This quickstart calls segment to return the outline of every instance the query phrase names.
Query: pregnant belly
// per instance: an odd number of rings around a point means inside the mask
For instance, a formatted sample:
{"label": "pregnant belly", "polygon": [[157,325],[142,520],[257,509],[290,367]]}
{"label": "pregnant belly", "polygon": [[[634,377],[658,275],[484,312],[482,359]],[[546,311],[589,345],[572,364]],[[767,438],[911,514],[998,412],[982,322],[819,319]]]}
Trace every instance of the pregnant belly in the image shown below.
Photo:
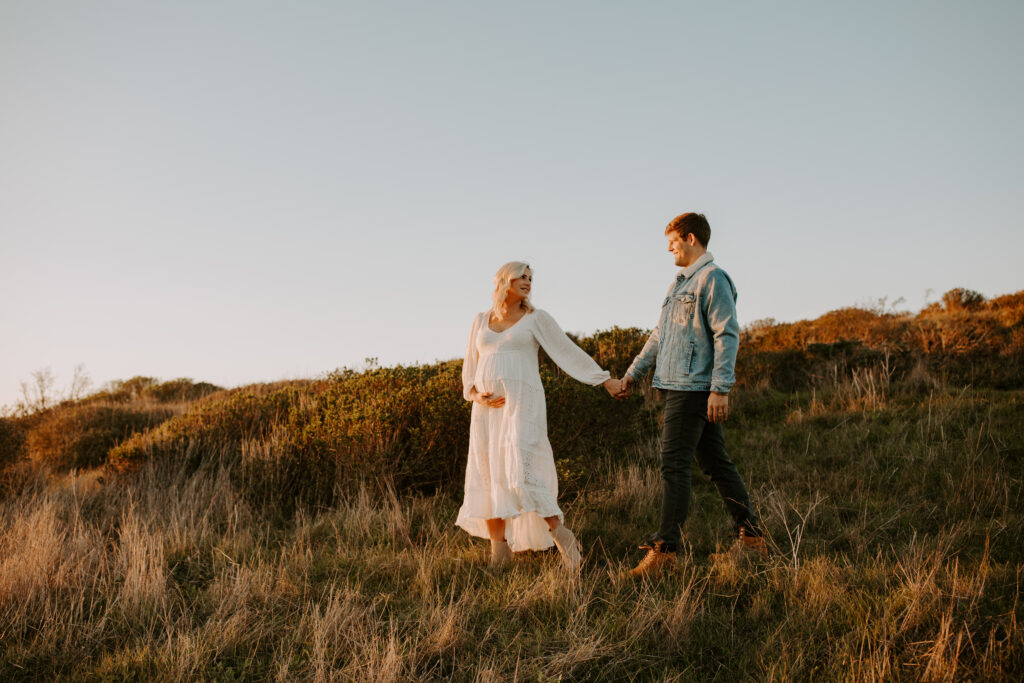
{"label": "pregnant belly", "polygon": [[492,394],[494,398],[505,396],[507,392],[504,383],[501,379],[479,378],[475,383],[476,388],[481,393],[488,393]]}

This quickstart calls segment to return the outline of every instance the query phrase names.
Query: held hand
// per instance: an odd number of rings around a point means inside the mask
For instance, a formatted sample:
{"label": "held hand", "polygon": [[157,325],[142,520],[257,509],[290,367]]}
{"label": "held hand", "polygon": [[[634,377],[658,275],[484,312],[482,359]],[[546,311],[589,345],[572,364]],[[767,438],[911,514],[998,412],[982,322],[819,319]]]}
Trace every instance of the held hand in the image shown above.
{"label": "held hand", "polygon": [[620,382],[621,389],[616,398],[620,400],[624,400],[630,397],[633,389],[634,381],[632,377],[628,375],[624,375]]}
{"label": "held hand", "polygon": [[471,393],[472,400],[487,407],[498,408],[505,404],[505,400],[504,396],[493,398],[493,392],[482,393],[475,390]]}
{"label": "held hand", "polygon": [[728,394],[716,392],[711,392],[708,401],[708,420],[713,423],[720,423],[725,421],[728,417]]}
{"label": "held hand", "polygon": [[604,387],[613,398],[619,398],[621,391],[621,382],[617,379],[611,378],[602,383]]}

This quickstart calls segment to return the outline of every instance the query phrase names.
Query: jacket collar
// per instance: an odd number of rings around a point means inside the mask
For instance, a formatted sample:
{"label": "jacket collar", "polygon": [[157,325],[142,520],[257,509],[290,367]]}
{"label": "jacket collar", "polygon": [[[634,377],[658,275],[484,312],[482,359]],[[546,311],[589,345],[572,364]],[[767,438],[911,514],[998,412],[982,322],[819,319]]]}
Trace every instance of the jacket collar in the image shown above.
{"label": "jacket collar", "polygon": [[699,270],[705,265],[713,261],[713,257],[711,252],[706,251],[691,265],[680,269],[676,276],[677,280],[682,279],[689,279]]}

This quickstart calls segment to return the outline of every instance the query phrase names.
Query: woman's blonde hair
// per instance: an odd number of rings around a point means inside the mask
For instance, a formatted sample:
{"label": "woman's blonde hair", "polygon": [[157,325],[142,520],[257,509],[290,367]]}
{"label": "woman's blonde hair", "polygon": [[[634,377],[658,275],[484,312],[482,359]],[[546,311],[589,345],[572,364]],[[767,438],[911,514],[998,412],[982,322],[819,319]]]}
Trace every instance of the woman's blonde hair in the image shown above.
{"label": "woman's blonde hair", "polygon": [[[513,261],[505,264],[499,268],[494,278],[495,286],[493,297],[493,313],[498,320],[505,320],[509,315],[506,300],[512,281],[522,277],[530,267],[527,263]],[[533,312],[534,308],[527,297],[522,300],[521,305],[527,313]]]}

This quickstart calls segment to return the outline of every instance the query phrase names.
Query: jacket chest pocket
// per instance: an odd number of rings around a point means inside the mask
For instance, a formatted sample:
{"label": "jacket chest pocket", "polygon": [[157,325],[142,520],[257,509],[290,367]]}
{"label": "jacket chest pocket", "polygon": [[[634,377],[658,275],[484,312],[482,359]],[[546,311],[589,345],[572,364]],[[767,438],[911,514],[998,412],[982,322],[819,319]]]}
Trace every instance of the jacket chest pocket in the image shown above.
{"label": "jacket chest pocket", "polygon": [[669,307],[668,314],[675,323],[680,325],[689,324],[693,319],[696,307],[696,295],[689,293],[683,293],[667,297],[665,304]]}

